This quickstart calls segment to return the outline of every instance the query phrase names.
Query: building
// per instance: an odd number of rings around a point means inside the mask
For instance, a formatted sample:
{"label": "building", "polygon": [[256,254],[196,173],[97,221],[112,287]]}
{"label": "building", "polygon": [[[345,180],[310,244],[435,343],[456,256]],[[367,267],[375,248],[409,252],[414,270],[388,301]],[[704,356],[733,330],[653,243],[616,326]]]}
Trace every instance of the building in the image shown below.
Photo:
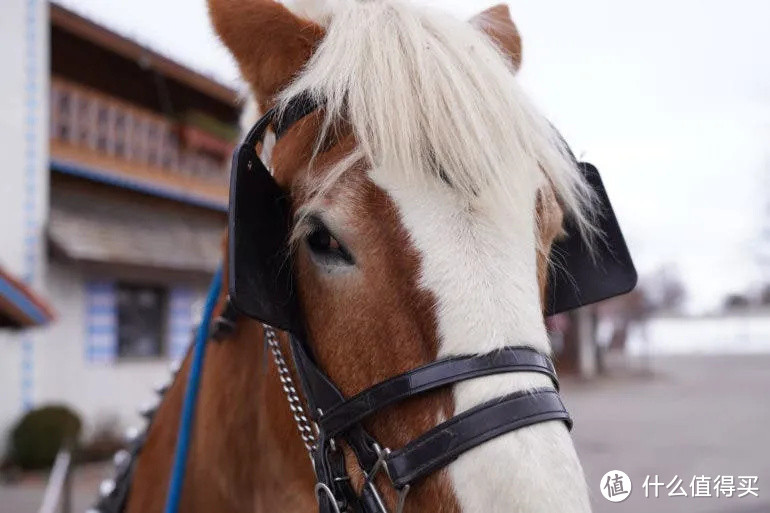
{"label": "building", "polygon": [[56,322],[25,332],[0,332],[0,373],[4,392],[0,396],[0,432],[4,432],[27,407],[50,403],[65,403],[82,415],[88,428],[112,419],[124,424],[134,419],[136,405],[149,397],[152,384],[167,375],[168,361],[181,358],[189,343],[209,278],[220,261],[226,216],[229,157],[237,137],[238,105],[236,91],[59,6],[38,0],[9,0],[0,23],[0,53],[7,79],[0,81],[0,140],[5,167],[0,195],[0,264],[47,300],[56,314]]}

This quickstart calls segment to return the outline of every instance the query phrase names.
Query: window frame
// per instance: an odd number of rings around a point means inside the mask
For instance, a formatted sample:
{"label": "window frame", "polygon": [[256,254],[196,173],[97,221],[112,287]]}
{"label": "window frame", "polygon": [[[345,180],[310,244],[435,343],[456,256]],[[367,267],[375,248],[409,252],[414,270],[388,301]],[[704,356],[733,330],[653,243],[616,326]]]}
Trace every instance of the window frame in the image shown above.
{"label": "window frame", "polygon": [[[168,330],[170,310],[169,300],[170,296],[170,288],[163,284],[131,281],[127,280],[118,280],[114,281],[115,295],[115,358],[116,363],[129,362],[153,361],[165,359],[169,350]],[[125,328],[122,319],[121,294],[125,290],[136,296],[143,291],[152,291],[159,300],[159,311],[157,315],[157,325],[153,327],[153,334],[157,336],[158,343],[153,354],[143,355],[128,353],[123,349],[126,345],[122,343],[122,332]],[[149,318],[145,315],[140,315],[141,318]]]}

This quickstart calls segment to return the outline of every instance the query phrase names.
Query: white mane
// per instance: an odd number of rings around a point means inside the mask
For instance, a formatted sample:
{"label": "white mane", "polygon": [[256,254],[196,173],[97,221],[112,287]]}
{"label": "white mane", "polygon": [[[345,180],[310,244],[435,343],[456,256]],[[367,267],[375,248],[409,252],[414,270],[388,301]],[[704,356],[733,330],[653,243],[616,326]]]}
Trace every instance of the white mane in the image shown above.
{"label": "white mane", "polygon": [[[436,357],[489,352],[511,344],[550,350],[542,315],[536,269],[535,191],[550,182],[565,208],[590,235],[591,194],[555,131],[530,103],[518,85],[511,64],[478,28],[440,13],[392,0],[332,0],[331,7],[316,11],[328,33],[302,72],[279,98],[279,106],[300,94],[311,94],[325,110],[324,131],[333,130],[340,118],[351,126],[358,149],[326,173],[314,192],[321,195],[353,164],[364,158],[369,168],[368,177],[390,197],[420,259],[419,287],[433,294],[439,344]],[[546,423],[511,432],[465,453],[446,469],[463,513],[585,513],[591,510],[584,478],[569,434],[561,423]],[[508,393],[551,385],[547,377],[534,373],[510,373],[471,380],[453,385],[454,414]]]}
{"label": "white mane", "polygon": [[[278,105],[285,105],[294,96],[308,92],[326,110],[325,129],[330,129],[336,120],[345,119],[353,129],[360,154],[372,168],[386,169],[394,173],[404,173],[407,180],[444,179],[473,205],[492,196],[523,208],[533,208],[522,201],[547,177],[568,213],[573,215],[584,232],[590,231],[591,194],[557,133],[532,105],[515,79],[513,67],[486,35],[467,22],[430,9],[392,0],[330,2],[315,12],[316,21],[324,24],[328,33],[297,79],[281,94]],[[319,187],[324,190],[346,169],[339,165]]]}

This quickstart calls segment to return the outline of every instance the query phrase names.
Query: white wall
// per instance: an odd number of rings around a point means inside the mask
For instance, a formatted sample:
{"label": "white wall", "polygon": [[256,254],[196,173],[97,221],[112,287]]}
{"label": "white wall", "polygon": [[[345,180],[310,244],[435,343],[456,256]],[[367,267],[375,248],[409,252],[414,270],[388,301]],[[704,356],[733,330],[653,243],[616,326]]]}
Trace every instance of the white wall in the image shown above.
{"label": "white wall", "polygon": [[[0,231],[0,265],[15,275],[24,279],[53,306],[57,317],[50,326],[25,332],[0,331],[0,455],[4,448],[8,428],[23,413],[25,406],[59,403],[67,404],[80,413],[89,429],[101,419],[116,418],[124,427],[139,420],[135,412],[141,403],[152,398],[152,387],[168,375],[168,360],[103,363],[88,362],[86,358],[86,311],[85,284],[89,277],[76,267],[47,261],[45,229],[48,212],[49,171],[48,166],[49,79],[48,42],[49,28],[47,0],[0,0],[0,65],[3,71],[0,77]],[[191,286],[199,298],[205,294],[202,286]]]}
{"label": "white wall", "polygon": [[[3,0],[0,9],[0,64],[2,71],[0,78],[0,212],[0,265],[16,276],[24,279],[38,291],[46,293],[43,281],[45,246],[44,229],[48,206],[48,39],[49,31],[47,0]],[[35,333],[20,333],[2,332],[0,338],[0,450],[4,444],[7,423],[2,420],[17,416],[23,409],[25,403],[34,400],[34,383],[32,379],[36,338]]]}
{"label": "white wall", "polygon": [[9,332],[0,331],[0,387],[2,391],[0,395],[0,459],[4,455],[7,436],[7,432],[12,422],[21,412],[21,355],[21,346],[17,337],[11,336]]}
{"label": "white wall", "polygon": [[[0,177],[0,262],[15,275],[23,276],[32,270],[39,285],[43,251],[41,245],[48,205],[48,31],[48,1],[37,0],[32,11],[27,10],[28,0],[3,0],[0,21],[0,64],[3,70],[0,86]],[[31,262],[33,256],[38,262]]]}
{"label": "white wall", "polygon": [[[51,260],[47,280],[50,296],[59,314],[58,321],[45,330],[37,347],[35,373],[36,397],[39,404],[56,402],[68,405],[81,414],[88,430],[101,420],[117,419],[123,427],[134,424],[140,420],[136,413],[138,406],[153,398],[153,387],[168,377],[169,360],[165,358],[139,361],[116,361],[112,363],[93,362],[86,360],[86,308],[85,285],[88,277],[75,267]],[[206,292],[198,287],[194,292],[199,296]]]}
{"label": "white wall", "polygon": [[[75,266],[53,260],[48,263],[44,280],[47,285],[48,298],[58,313],[56,322],[38,330],[35,341],[33,374],[35,405],[64,404],[78,413],[84,421],[85,435],[89,435],[101,421],[116,421],[123,428],[143,422],[137,414],[139,406],[154,398],[153,387],[168,378],[170,359],[166,357],[148,360],[120,361],[109,363],[89,361],[86,357],[87,347],[87,311],[86,282],[94,278]],[[0,331],[0,384],[3,388],[0,398],[0,431],[5,433],[20,415],[21,393],[18,384],[21,380],[21,357],[22,347],[17,337]],[[198,306],[206,292],[204,286],[190,284]],[[194,311],[194,322],[198,322],[199,313]]]}
{"label": "white wall", "polygon": [[666,316],[650,318],[645,327],[635,326],[630,330],[627,348],[631,355],[649,354],[686,354],[690,353],[711,354],[746,354],[770,352],[770,311],[759,311],[750,313],[721,316],[695,317]]}

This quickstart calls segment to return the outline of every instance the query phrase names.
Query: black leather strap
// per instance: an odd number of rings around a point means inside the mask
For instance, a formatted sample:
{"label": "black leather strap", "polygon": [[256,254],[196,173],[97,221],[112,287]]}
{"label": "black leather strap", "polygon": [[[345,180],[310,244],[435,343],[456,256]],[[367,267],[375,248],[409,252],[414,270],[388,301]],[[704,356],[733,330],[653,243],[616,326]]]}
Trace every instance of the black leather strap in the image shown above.
{"label": "black leather strap", "polygon": [[225,301],[224,306],[220,314],[214,319],[210,328],[209,336],[218,342],[220,342],[232,334],[235,329],[237,321],[237,310],[228,296]]}
{"label": "black leather strap", "polygon": [[341,478],[347,476],[344,454],[340,448],[332,449],[323,433],[320,433],[317,442],[317,447],[313,456],[313,463],[318,483],[322,483],[327,486],[331,496],[321,490],[316,489],[316,493],[319,507],[319,513],[335,513],[339,511],[348,511],[348,506],[358,503],[358,497],[353,489],[349,479]]}
{"label": "black leather strap", "polygon": [[[319,444],[314,456],[318,480],[330,488],[339,501],[351,505],[355,503],[366,512],[377,513],[375,491],[371,490],[356,498],[351,496],[344,465],[334,464],[328,451],[335,436],[341,435],[349,444],[365,472],[371,472],[376,458],[373,440],[362,428],[360,420],[387,405],[421,393],[457,382],[486,375],[520,371],[538,372],[549,376],[557,386],[553,365],[548,357],[528,348],[506,348],[484,355],[463,356],[435,362],[387,380],[364,391],[348,400],[317,365],[300,338],[290,334],[292,354],[310,411],[309,415],[319,424]],[[437,426],[403,447],[388,454],[384,460],[393,486],[401,489],[444,467],[463,453],[502,434],[531,425],[552,420],[561,420],[571,429],[572,421],[561,400],[556,389],[547,388],[515,393],[477,406],[460,414]],[[321,512],[330,511],[331,504],[321,498]]]}
{"label": "black leather strap", "polygon": [[298,121],[312,112],[317,106],[308,95],[301,95],[292,99],[281,112],[279,117],[279,111],[275,106],[271,109],[261,118],[257,122],[247,133],[240,146],[236,148],[235,155],[243,146],[253,151],[257,143],[263,140],[268,127],[272,126],[277,139],[283,136],[288,129]]}
{"label": "black leather strap", "polygon": [[290,342],[293,357],[309,408],[309,416],[318,423],[322,413],[345,401],[344,395],[318,367],[308,353],[303,342],[293,334],[290,334]]}
{"label": "black leather strap", "polygon": [[533,349],[525,347],[506,347],[488,354],[459,356],[436,361],[394,377],[371,387],[335,406],[326,410],[318,420],[320,428],[332,437],[344,431],[368,416],[389,405],[419,394],[454,383],[489,375],[513,372],[537,372],[549,376],[558,391],[558,382],[553,364],[549,358]]}
{"label": "black leather strap", "polygon": [[563,420],[571,430],[571,419],[559,397],[558,392],[552,389],[539,389],[534,391],[519,392],[500,399],[482,404],[460,414],[439,425],[400,449],[392,452],[386,460],[389,474],[396,488],[401,488],[412,483],[445,466],[466,451],[502,434],[534,424],[552,420]]}
{"label": "black leather strap", "polygon": [[274,131],[277,139],[280,139],[292,125],[318,108],[318,106],[308,94],[302,94],[293,98],[285,107],[281,112],[281,116],[274,116],[273,121]]}

